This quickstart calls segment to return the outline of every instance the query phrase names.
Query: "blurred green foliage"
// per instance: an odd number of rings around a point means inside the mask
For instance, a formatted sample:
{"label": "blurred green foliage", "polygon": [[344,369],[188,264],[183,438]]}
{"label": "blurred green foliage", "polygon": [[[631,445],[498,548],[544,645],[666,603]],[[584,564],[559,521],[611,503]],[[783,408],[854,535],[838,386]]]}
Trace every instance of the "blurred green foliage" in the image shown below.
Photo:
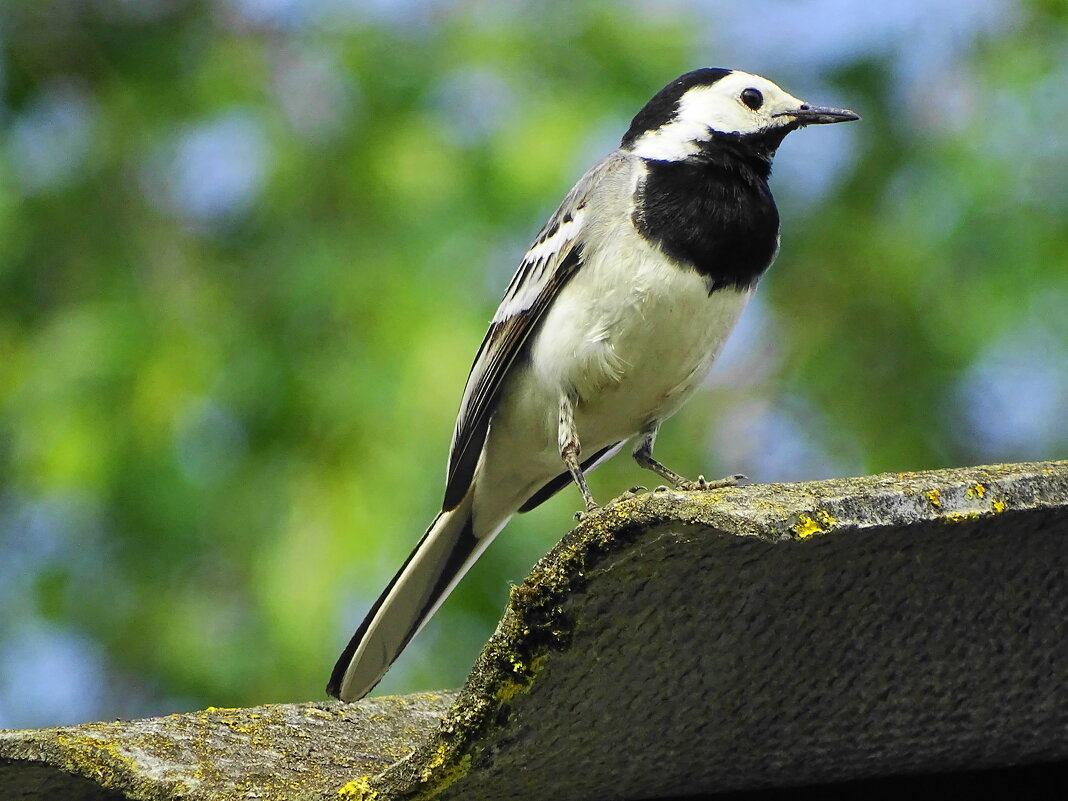
{"label": "blurred green foliage", "polygon": [[[737,66],[766,74],[795,93],[856,108],[865,117],[850,133],[804,132],[783,147],[774,184],[784,216],[783,251],[715,379],[663,432],[657,453],[680,471],[710,475],[742,470],[758,481],[1063,456],[1068,445],[1068,105],[1068,23],[1062,3],[1001,4],[993,22],[948,38],[942,60],[924,61],[907,27],[893,45],[862,45],[819,59],[777,51],[722,9],[683,3],[378,3],[24,0],[0,10],[0,597],[0,724],[34,725],[78,715],[53,700],[77,696],[85,715],[137,714],[318,697],[337,651],[438,508],[449,435],[468,366],[502,290],[529,239],[583,169],[616,144],[630,117],[666,81],[699,65]],[[404,690],[458,685],[505,602],[507,590],[568,526],[579,497],[571,491],[509,527],[381,689]],[[594,493],[605,498],[647,478],[623,457],[593,476]]]}

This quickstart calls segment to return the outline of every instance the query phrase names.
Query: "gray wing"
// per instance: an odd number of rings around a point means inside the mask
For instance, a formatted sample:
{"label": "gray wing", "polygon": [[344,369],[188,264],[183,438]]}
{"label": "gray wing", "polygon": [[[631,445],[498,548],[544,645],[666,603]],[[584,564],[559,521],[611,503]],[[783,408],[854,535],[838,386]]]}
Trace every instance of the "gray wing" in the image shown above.
{"label": "gray wing", "polygon": [[582,177],[539,233],[512,279],[475,358],[465,389],[452,440],[443,510],[456,508],[469,489],[506,376],[554,299],[582,264],[584,239],[588,228],[587,201],[593,189],[607,174],[624,166],[624,157],[613,153],[594,166]]}

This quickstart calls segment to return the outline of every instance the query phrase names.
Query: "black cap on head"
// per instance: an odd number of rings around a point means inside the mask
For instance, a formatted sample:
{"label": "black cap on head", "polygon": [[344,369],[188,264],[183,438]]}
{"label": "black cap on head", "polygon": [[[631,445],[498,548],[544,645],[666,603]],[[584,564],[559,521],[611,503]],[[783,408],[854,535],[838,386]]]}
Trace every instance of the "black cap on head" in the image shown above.
{"label": "black cap on head", "polygon": [[657,129],[672,119],[677,111],[679,100],[690,89],[696,86],[706,86],[714,84],[732,72],[730,69],[716,68],[702,68],[685,74],[668,84],[649,100],[633,119],[629,129],[622,139],[621,146],[625,148],[646,132]]}

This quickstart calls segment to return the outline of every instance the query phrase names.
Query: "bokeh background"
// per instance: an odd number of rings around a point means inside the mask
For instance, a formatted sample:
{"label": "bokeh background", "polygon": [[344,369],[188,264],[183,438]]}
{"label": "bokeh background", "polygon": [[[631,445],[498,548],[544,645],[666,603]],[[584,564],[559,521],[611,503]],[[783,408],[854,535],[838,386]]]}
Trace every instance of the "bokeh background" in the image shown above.
{"label": "bokeh background", "polygon": [[[663,431],[657,453],[685,474],[743,472],[762,482],[1068,456],[1068,4],[1059,0],[795,0],[620,2],[485,0],[5,0],[0,7],[0,726],[20,727],[319,697],[338,650],[438,508],[450,431],[468,366],[498,299],[529,240],[584,168],[616,145],[631,116],[665,82],[697,66],[733,66],[764,74],[803,98],[857,109],[863,122],[793,134],[781,149],[772,183],[783,215],[783,251],[706,387]],[[531,515],[515,520],[381,686],[383,693],[458,686],[501,611],[509,589],[569,526],[579,496],[568,491]],[[592,477],[601,499],[648,478],[624,457]]]}

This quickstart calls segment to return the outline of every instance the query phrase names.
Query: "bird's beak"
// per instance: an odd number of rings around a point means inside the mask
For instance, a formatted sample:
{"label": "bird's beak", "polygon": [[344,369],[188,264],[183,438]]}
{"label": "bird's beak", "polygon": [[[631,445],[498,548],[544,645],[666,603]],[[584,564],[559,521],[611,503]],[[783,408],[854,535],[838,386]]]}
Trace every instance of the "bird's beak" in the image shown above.
{"label": "bird's beak", "polygon": [[860,116],[854,112],[846,109],[814,106],[804,103],[795,109],[773,115],[777,117],[791,117],[797,125],[802,126],[814,124],[826,124],[859,120]]}

